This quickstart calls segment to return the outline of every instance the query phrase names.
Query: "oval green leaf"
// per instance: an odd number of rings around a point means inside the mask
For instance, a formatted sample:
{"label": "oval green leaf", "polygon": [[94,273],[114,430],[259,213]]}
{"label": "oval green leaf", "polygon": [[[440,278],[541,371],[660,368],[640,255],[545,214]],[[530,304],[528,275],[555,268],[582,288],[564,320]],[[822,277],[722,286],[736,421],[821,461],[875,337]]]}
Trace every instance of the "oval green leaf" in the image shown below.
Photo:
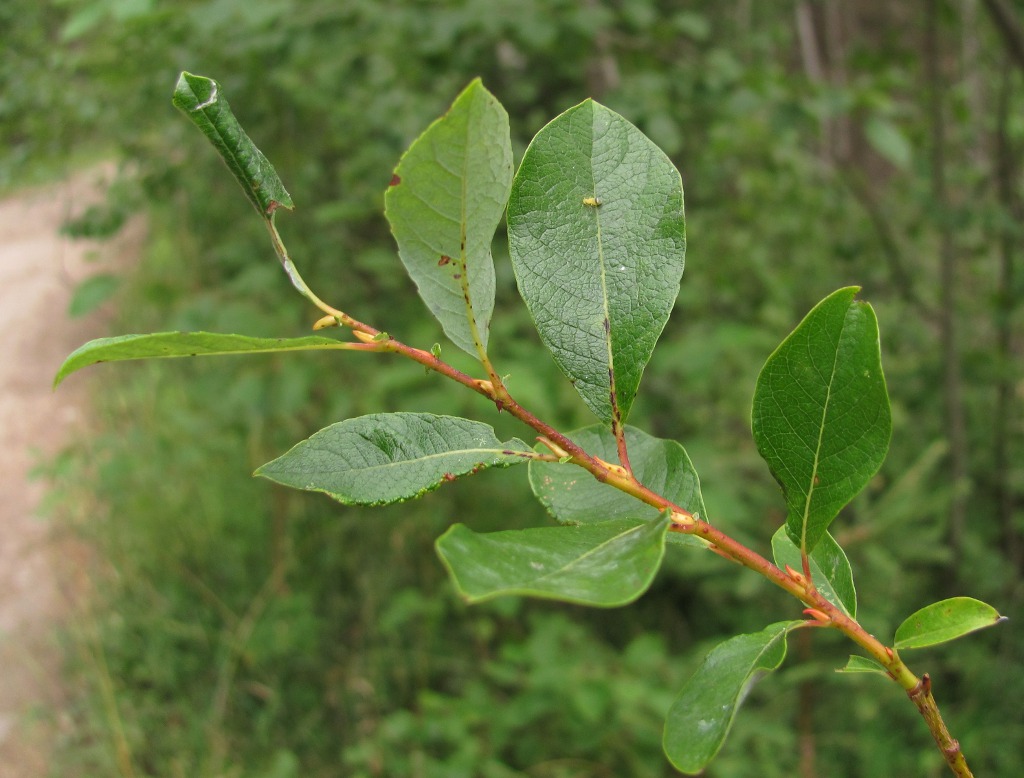
{"label": "oval green leaf", "polygon": [[321,492],[345,504],[376,505],[388,504],[418,497],[457,477],[493,467],[506,467],[524,462],[533,453],[522,440],[498,441],[491,426],[467,419],[421,413],[390,413],[368,415],[334,424],[321,430],[280,457],[258,469],[255,475],[301,490]]}
{"label": "oval green leaf", "polygon": [[850,287],[836,291],[816,306],[768,359],[756,383],[751,423],[757,448],[783,489],[788,510],[786,528],[790,538],[805,553],[812,551],[840,510],[866,485],[885,459],[891,433],[890,407],[881,365],[877,322],[871,306],[854,299],[858,288]]}
{"label": "oval green leaf", "polygon": [[135,334],[96,339],[88,342],[70,354],[59,370],[54,380],[54,388],[71,373],[90,365],[105,362],[154,358],[164,358],[311,350],[348,350],[357,344],[344,342],[325,337],[311,336],[296,338],[261,338],[238,335],[200,332],[168,332],[149,334]]}
{"label": "oval green leaf", "polygon": [[632,602],[647,590],[662,561],[669,521],[667,512],[657,521],[639,523],[621,520],[575,527],[547,527],[479,534],[460,524],[453,525],[437,542],[437,550],[457,589],[467,601],[475,603],[506,595],[521,595],[599,607],[618,607]]}
{"label": "oval green leaf", "polygon": [[672,704],[666,720],[663,739],[665,753],[676,768],[686,774],[699,774],[719,751],[730,729],[737,710],[753,683],[762,675],[779,667],[786,656],[786,633],[804,622],[798,621],[774,623],[758,633],[740,635],[723,642],[711,651]]}
{"label": "oval green leaf", "polygon": [[[851,565],[844,551],[827,531],[809,555],[809,563],[812,581],[822,595],[852,618],[856,618],[857,601]],[[798,571],[802,569],[802,559],[800,551],[788,535],[785,527],[780,527],[773,537],[771,543],[775,563],[780,569],[788,565]]]}
{"label": "oval green leaf", "polygon": [[[572,464],[531,461],[529,468],[530,483],[536,497],[556,520],[564,524],[590,524],[623,518],[652,521],[658,518],[659,510],[611,486],[601,483],[586,471]],[[635,476],[647,487],[688,511],[706,516],[698,476],[685,450],[675,441],[655,438],[636,428],[626,426],[625,431],[631,465]],[[598,424],[569,433],[568,437],[589,453],[610,462],[618,462],[617,444],[614,435],[603,425]],[[670,543],[705,547],[704,542],[695,537],[673,532],[668,535]],[[547,452],[547,448],[538,445],[537,450]]]}
{"label": "oval green leaf", "polygon": [[897,650],[921,648],[948,642],[975,631],[994,625],[1006,619],[984,602],[968,597],[956,597],[934,603],[916,612],[906,619],[896,630],[894,646]]}
{"label": "oval green leaf", "polygon": [[234,115],[218,82],[209,78],[182,71],[176,86],[172,101],[203,133],[213,145],[242,187],[249,200],[264,218],[268,219],[278,207],[293,208],[293,203],[275,169],[244,131]]}
{"label": "oval green leaf", "polygon": [[590,99],[555,118],[532,140],[513,182],[508,211],[509,249],[519,288],[547,348],[593,412],[605,423],[625,423],[642,375],[674,304],[684,266],[685,234],[682,185],[678,172],[661,150],[626,119]]}
{"label": "oval green leaf", "polygon": [[508,115],[494,96],[476,79],[460,94],[447,113],[435,122],[411,145],[399,162],[385,197],[385,213],[399,248],[400,256],[421,297],[453,343],[479,359],[486,351],[489,324],[494,308],[495,278],[490,246],[509,197],[513,168]]}

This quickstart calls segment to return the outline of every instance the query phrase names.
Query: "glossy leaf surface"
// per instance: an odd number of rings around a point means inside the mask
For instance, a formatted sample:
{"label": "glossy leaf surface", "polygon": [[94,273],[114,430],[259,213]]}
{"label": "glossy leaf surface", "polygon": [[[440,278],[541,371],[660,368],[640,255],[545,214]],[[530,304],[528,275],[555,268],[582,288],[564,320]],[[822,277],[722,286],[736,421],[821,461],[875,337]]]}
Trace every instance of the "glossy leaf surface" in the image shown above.
{"label": "glossy leaf surface", "polygon": [[622,606],[638,598],[649,586],[661,563],[669,521],[667,513],[661,519],[644,523],[620,520],[582,526],[547,527],[479,534],[460,524],[453,525],[437,542],[437,550],[460,593],[470,602],[478,602],[504,595],[521,595],[601,607]]}
{"label": "glossy leaf surface", "polygon": [[[624,518],[652,521],[659,516],[658,510],[611,486],[599,482],[589,473],[576,465],[531,461],[529,469],[530,483],[536,497],[559,522],[569,524],[589,524]],[[687,510],[706,516],[698,475],[682,446],[674,441],[655,438],[638,429],[626,426],[625,433],[634,474],[647,487]],[[568,437],[589,453],[612,463],[618,462],[616,441],[609,429],[599,424],[569,433]],[[669,542],[698,546],[705,544],[696,537],[669,532]],[[537,450],[547,452],[546,448],[538,445]]]}
{"label": "glossy leaf surface", "polygon": [[264,218],[269,218],[278,207],[293,208],[292,200],[272,165],[246,134],[232,112],[219,83],[209,78],[182,71],[176,86],[172,101],[206,136],[218,152],[242,187],[250,201]]}
{"label": "glossy leaf surface", "polygon": [[676,299],[684,265],[685,241],[682,186],[678,172],[662,151],[626,119],[590,99],[558,116],[538,133],[529,146],[514,180],[508,211],[510,253],[519,288],[546,346],[591,410],[605,423],[626,421],[644,369]]}
{"label": "glossy leaf surface", "polygon": [[369,505],[387,504],[418,497],[457,477],[492,467],[505,467],[522,463],[531,449],[521,440],[498,441],[491,426],[462,418],[421,413],[392,413],[368,415],[330,425],[294,447],[285,454],[258,469],[256,475],[301,490],[322,492],[343,503]]}
{"label": "glossy leaf surface", "polygon": [[891,431],[890,409],[880,358],[877,323],[871,306],[855,300],[856,286],[838,290],[816,306],[768,359],[758,379],[753,402],[752,423],[756,446],[782,488],[788,508],[786,530],[798,548],[811,552],[841,509],[862,489],[879,468],[887,452]]}
{"label": "glossy leaf surface", "polygon": [[[830,534],[826,532],[809,556],[809,563],[813,582],[822,595],[852,618],[856,618],[857,602],[852,570],[846,554]],[[802,571],[802,559],[800,551],[789,537],[785,527],[780,527],[773,537],[771,542],[775,565],[783,569],[786,564],[798,571]]]}
{"label": "glossy leaf surface", "polygon": [[786,656],[786,633],[803,622],[797,621],[774,623],[758,633],[739,635],[720,644],[709,653],[671,706],[665,725],[663,744],[667,756],[676,768],[685,774],[698,774],[710,762],[720,749],[730,729],[737,710],[753,683],[764,673],[777,669]]}
{"label": "glossy leaf surface", "polygon": [[486,350],[488,329],[494,306],[495,282],[491,245],[495,230],[503,214],[511,186],[513,168],[508,116],[499,102],[476,79],[462,92],[446,114],[435,122],[418,138],[401,158],[385,196],[385,212],[398,245],[400,257],[425,303],[441,324],[447,336],[462,349],[475,356]]}
{"label": "glossy leaf surface", "polygon": [[212,355],[245,354],[311,350],[346,350],[355,345],[325,337],[311,336],[296,338],[259,338],[239,335],[198,332],[169,332],[165,333],[126,335],[99,339],[87,342],[69,355],[55,377],[54,386],[58,385],[71,373],[90,365],[105,362],[154,358],[188,357]]}
{"label": "glossy leaf surface", "polygon": [[996,624],[1006,619],[993,608],[985,603],[969,597],[956,597],[931,604],[911,615],[896,629],[894,647],[899,650],[928,647],[951,641],[970,633]]}

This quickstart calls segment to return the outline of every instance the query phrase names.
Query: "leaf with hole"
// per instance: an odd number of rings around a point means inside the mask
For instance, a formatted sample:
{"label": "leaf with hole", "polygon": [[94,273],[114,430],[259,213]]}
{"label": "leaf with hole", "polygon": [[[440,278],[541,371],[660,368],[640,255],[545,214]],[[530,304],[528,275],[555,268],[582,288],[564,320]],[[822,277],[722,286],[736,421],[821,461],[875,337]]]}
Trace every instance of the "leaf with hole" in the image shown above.
{"label": "leaf with hole", "polygon": [[324,493],[345,504],[377,505],[394,503],[418,497],[457,477],[494,467],[506,467],[523,463],[533,453],[522,440],[499,441],[489,425],[463,418],[422,413],[388,413],[368,415],[333,424],[321,430],[280,457],[260,467],[254,474],[293,488]]}
{"label": "leaf with hole", "polygon": [[871,305],[855,300],[856,286],[835,291],[816,306],[768,359],[758,378],[753,402],[752,425],[756,446],[783,490],[788,510],[786,532],[801,551],[811,552],[842,508],[866,485],[885,459],[891,433],[890,407],[880,357],[877,322]]}
{"label": "leaf with hole", "polygon": [[542,339],[583,400],[604,423],[625,423],[643,372],[675,302],[684,265],[685,237],[682,184],[677,170],[661,150],[626,119],[590,99],[555,118],[534,137],[515,176],[508,206],[509,249],[518,285]]}
{"label": "leaf with hole", "polygon": [[630,520],[616,520],[580,526],[546,527],[478,534],[461,524],[453,525],[437,542],[437,550],[460,594],[474,603],[505,595],[523,595],[599,607],[615,607],[631,603],[647,590],[662,561],[670,519],[666,513],[654,521],[638,523]]}
{"label": "leaf with hole", "polygon": [[804,623],[798,620],[774,623],[758,633],[739,635],[720,644],[709,653],[672,704],[665,723],[663,746],[668,758],[677,769],[686,774],[699,774],[716,755],[724,742],[739,707],[754,683],[763,675],[778,668],[786,656],[786,636],[789,631]]}
{"label": "leaf with hole", "polygon": [[445,115],[433,123],[402,156],[385,195],[385,213],[399,248],[399,254],[421,297],[454,344],[478,358],[486,351],[489,325],[494,306],[495,276],[490,246],[506,205],[511,185],[513,166],[508,115],[494,96],[476,79],[462,92]]}
{"label": "leaf with hole", "polygon": [[948,642],[981,629],[995,625],[1007,619],[986,603],[967,597],[956,597],[934,603],[916,612],[906,619],[896,630],[894,646],[897,650],[921,648]]}

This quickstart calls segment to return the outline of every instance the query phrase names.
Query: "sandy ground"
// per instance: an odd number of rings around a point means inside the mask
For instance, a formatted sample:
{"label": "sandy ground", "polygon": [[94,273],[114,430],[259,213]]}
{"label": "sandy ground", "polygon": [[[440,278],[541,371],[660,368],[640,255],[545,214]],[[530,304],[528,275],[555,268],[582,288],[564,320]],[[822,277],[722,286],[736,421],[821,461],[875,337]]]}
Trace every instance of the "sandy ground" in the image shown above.
{"label": "sandy ground", "polygon": [[58,231],[65,218],[97,198],[97,191],[111,171],[99,169],[76,175],[64,183],[21,192],[0,201],[0,330],[5,334],[0,341],[0,778],[39,778],[48,775],[49,754],[57,725],[45,711],[60,711],[62,693],[59,676],[60,658],[54,630],[71,612],[76,592],[74,562],[81,554],[37,513],[47,485],[29,475],[34,466],[60,449],[63,442],[85,431],[86,375],[70,377],[57,393],[51,390],[53,375],[67,354],[87,339],[105,334],[103,309],[84,318],[70,319],[65,312],[77,282],[99,271],[125,266],[127,257],[137,256],[143,235],[141,223],[130,224],[115,240],[100,244],[63,238]]}

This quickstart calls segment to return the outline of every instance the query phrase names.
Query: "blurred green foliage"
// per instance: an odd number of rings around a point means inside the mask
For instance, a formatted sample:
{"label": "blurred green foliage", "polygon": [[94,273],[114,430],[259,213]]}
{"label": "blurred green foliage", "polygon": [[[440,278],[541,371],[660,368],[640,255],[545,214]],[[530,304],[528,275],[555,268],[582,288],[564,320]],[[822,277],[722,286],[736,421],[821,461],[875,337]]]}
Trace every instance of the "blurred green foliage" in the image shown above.
{"label": "blurred green foliage", "polygon": [[[1001,276],[1000,240],[1019,250],[1020,228],[997,186],[996,133],[1019,155],[1024,121],[999,119],[1000,99],[1019,106],[1023,88],[987,18],[949,5],[941,16],[950,205],[940,209],[931,186],[933,121],[923,97],[922,5],[799,3],[830,47],[823,76],[810,67],[791,4],[570,0],[420,2],[64,0],[50,4],[8,0],[0,12],[9,54],[0,61],[0,186],[11,186],[80,153],[115,153],[126,175],[108,211],[81,215],[79,233],[116,230],[128,203],[147,213],[151,237],[140,266],[124,283],[117,332],[200,329],[270,336],[304,334],[315,315],[288,286],[245,199],[202,139],[169,104],[174,81],[183,68],[219,79],[245,128],[276,166],[298,206],[278,222],[307,282],[322,298],[420,348],[444,339],[403,273],[382,215],[383,192],[401,152],[477,74],[511,113],[516,160],[542,123],[591,94],[627,117],[664,148],[683,173],[689,228],[688,266],[676,310],[641,386],[631,423],[683,442],[701,475],[711,520],[762,552],[784,515],[781,499],[749,436],[750,397],[760,364],[814,302],[841,285],[859,284],[878,311],[896,431],[884,470],[834,527],[853,564],[865,626],[882,637],[915,609],[951,592],[979,597],[1011,615],[1022,599],[1019,541],[1024,474],[997,457],[997,436],[1009,436],[1009,462],[1021,461],[1020,412],[998,419],[998,386],[1020,386],[1019,335],[1001,349],[1000,323],[1020,333],[1020,275]],[[251,480],[248,473],[326,423],[377,410],[419,410],[480,417],[506,436],[524,432],[485,403],[412,366],[363,355],[311,355],[97,368],[99,431],[50,466],[68,521],[95,546],[99,561],[89,615],[69,636],[73,723],[61,750],[59,775],[246,776],[668,776],[659,746],[661,718],[686,676],[721,636],[797,615],[792,603],[757,579],[706,555],[679,555],[635,607],[602,613],[525,601],[466,608],[455,599],[433,554],[432,540],[456,519],[478,529],[545,523],[520,473],[487,473],[406,505],[364,511]],[[808,747],[828,776],[939,775],[943,769],[911,705],[876,678],[832,675],[850,651],[833,636],[817,634],[782,671],[755,690],[710,777],[797,775]],[[978,774],[1014,775],[1024,742],[1022,643],[1013,623],[910,662],[931,673],[940,704]],[[517,296],[506,250],[499,241],[492,356],[520,403],[568,430],[592,420],[543,351]],[[970,472],[962,484],[948,479],[939,318],[953,316],[961,339]],[[959,263],[957,308],[940,311],[939,226],[951,220]],[[960,548],[947,543],[950,499],[961,488],[969,495],[970,528]],[[831,13],[846,19],[838,44],[826,34]]]}

